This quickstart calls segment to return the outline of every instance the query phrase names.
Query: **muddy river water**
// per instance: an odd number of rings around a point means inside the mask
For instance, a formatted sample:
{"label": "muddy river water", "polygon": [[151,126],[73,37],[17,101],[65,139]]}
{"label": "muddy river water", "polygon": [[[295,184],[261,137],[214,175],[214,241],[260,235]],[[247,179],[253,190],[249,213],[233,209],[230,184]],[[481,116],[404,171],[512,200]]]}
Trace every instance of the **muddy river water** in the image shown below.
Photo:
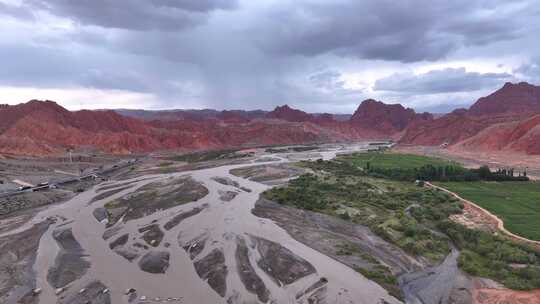
{"label": "muddy river water", "polygon": [[[251,211],[259,197],[269,186],[230,174],[229,170],[249,166],[290,162],[290,158],[277,154],[264,156],[273,158],[273,162],[256,162],[168,174],[147,175],[128,180],[108,182],[107,187],[112,188],[117,184],[119,189],[128,182],[132,186],[101,200],[91,202],[94,197],[100,193],[97,186],[60,205],[53,206],[36,215],[31,221],[11,233],[24,230],[51,217],[58,219],[45,233],[41,239],[34,267],[37,287],[41,288],[39,303],[64,303],[92,282],[99,281],[107,288],[99,291],[109,295],[111,303],[258,303],[263,302],[276,303],[314,303],[359,303],[366,304],[389,303],[401,303],[381,287],[345,265],[295,240],[272,221],[254,216]],[[199,200],[162,210],[125,222],[120,221],[113,226],[119,232],[106,241],[103,236],[107,228],[106,222],[99,222],[93,214],[94,210],[110,202],[134,192],[148,184],[188,176],[208,189],[208,194]],[[110,241],[118,236],[128,234],[126,247],[132,246],[139,241],[135,236],[140,234],[139,229],[155,223],[165,232],[159,245],[142,250],[141,256],[147,251],[168,252],[168,266],[163,274],[142,271],[137,262],[138,256],[130,260],[111,249]],[[57,257],[63,250],[54,236],[54,231],[70,228],[82,251],[81,258],[89,263],[89,267],[80,271],[81,275],[67,285],[60,291],[51,285],[48,276],[51,268],[57,264]],[[281,252],[294,255],[296,260],[306,260],[315,270],[286,283],[278,281],[259,266],[264,258],[254,244],[258,238],[282,245]],[[211,280],[220,278],[212,273],[203,279],[193,264],[216,250],[224,257],[220,261],[226,274],[220,293],[210,286]],[[203,210],[186,218],[172,228],[164,229],[164,225],[177,215],[198,209]],[[335,148],[317,153],[316,158],[331,159],[345,148]],[[239,244],[247,243],[247,257],[251,266],[241,265],[243,255],[239,251]],[[189,253],[198,243],[192,240],[204,240],[204,247],[194,259]],[[220,195],[226,191],[238,193],[229,201],[224,201]],[[251,269],[253,277],[259,277],[255,282],[247,281],[245,273]],[[227,185],[216,181],[215,177],[225,178],[236,183]],[[258,294],[256,283],[266,289],[266,296]],[[298,153],[294,160],[315,156]],[[309,293],[316,289],[319,295],[308,299]],[[364,149],[362,145],[346,149]],[[134,289],[131,294],[126,295],[127,289]]]}

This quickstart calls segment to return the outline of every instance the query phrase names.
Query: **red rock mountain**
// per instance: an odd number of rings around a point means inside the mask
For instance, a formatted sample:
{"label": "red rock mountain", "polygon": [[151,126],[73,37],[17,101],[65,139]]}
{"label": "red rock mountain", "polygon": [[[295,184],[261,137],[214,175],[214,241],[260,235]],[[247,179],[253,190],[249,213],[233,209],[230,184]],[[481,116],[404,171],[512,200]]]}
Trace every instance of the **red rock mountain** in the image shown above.
{"label": "red rock mountain", "polygon": [[[167,119],[145,120],[121,115],[113,111],[90,111],[86,110],[71,112],[51,101],[41,101],[33,100],[27,103],[11,106],[4,105],[0,107],[0,154],[35,155],[51,155],[65,153],[66,149],[76,149],[95,148],[110,153],[122,153],[145,152],[168,149],[194,150],[278,144],[288,144],[353,140],[369,138],[384,138],[385,134],[353,126],[347,121],[337,122],[330,114],[314,115],[284,106],[268,113],[268,117],[261,117],[261,112],[227,111],[220,112],[208,110],[189,117],[183,116],[179,119],[172,119],[169,115],[175,111],[166,111]],[[154,115],[140,110],[137,115]]]}
{"label": "red rock mountain", "polygon": [[502,150],[521,152],[529,154],[540,154],[540,149],[534,141],[537,135],[536,119],[528,120],[533,116],[540,113],[540,87],[521,82],[517,84],[507,83],[500,89],[486,97],[481,98],[467,110],[461,109],[433,120],[413,123],[408,127],[401,138],[399,143],[430,146],[448,143],[458,149],[493,151]]}
{"label": "red rock mountain", "polygon": [[121,115],[148,121],[155,120],[165,120],[169,121],[182,120],[192,120],[197,121],[211,119],[221,119],[225,120],[230,119],[234,116],[234,120],[240,119],[243,120],[250,120],[258,118],[263,118],[267,112],[260,110],[249,111],[239,110],[231,110],[219,111],[210,109],[194,110],[159,110],[155,111],[139,110],[117,109],[115,111]]}
{"label": "red rock mountain", "polygon": [[388,134],[392,134],[404,130],[408,125],[414,121],[430,121],[434,118],[429,113],[417,114],[413,109],[405,108],[400,104],[394,104],[390,105],[371,99],[369,99],[362,102],[350,119],[350,122],[355,125],[363,128],[376,130]]}
{"label": "red rock mountain", "polygon": [[265,117],[271,119],[278,119],[293,122],[301,122],[312,121],[315,117],[312,115],[300,110],[290,108],[288,105],[285,105],[276,107],[273,111],[266,114]]}
{"label": "red rock mountain", "polygon": [[407,128],[400,140],[400,143],[420,145],[431,146],[446,143],[456,143],[469,137],[474,135],[491,124],[491,117],[484,119],[467,115],[466,110],[460,109],[436,119],[428,121],[417,121]]}
{"label": "red rock mountain", "polygon": [[257,111],[176,110],[170,111],[127,111],[129,117],[114,111],[68,111],[52,101],[32,101],[14,106],[0,105],[0,154],[45,155],[62,154],[68,149],[96,148],[109,153],[149,152],[159,150],[185,150],[212,149],[279,144],[294,144],[375,139],[399,139],[400,143],[420,145],[439,145],[446,142],[450,144],[452,149],[481,150],[489,151],[498,150],[540,155],[540,87],[524,83],[514,84],[505,84],[501,89],[486,97],[480,99],[469,109],[460,109],[438,118],[427,113],[419,114],[400,105],[389,105],[373,100],[365,100],[348,120],[336,120],[332,114],[311,114],[286,106],[278,107],[271,112]]}
{"label": "red rock mountain", "polygon": [[477,116],[486,115],[496,115],[512,113],[540,113],[540,86],[536,86],[523,82],[517,84],[507,83],[500,89],[488,96],[480,98],[477,102],[470,107],[468,114]]}
{"label": "red rock mountain", "polygon": [[470,150],[490,152],[493,151],[501,151],[520,152],[526,154],[540,154],[540,115],[538,115],[519,121],[506,123],[496,124],[486,128],[477,134],[455,145],[452,149],[459,150]]}
{"label": "red rock mountain", "polygon": [[[90,111],[86,110],[71,112],[51,101],[41,101],[33,100],[27,103],[13,106],[0,105],[0,154],[35,155],[49,155],[65,153],[66,149],[76,149],[95,148],[110,153],[122,153],[145,152],[168,149],[183,150],[212,149],[279,144],[298,144],[316,142],[330,142],[369,139],[396,138],[396,133],[420,117],[413,110],[394,105],[385,105],[379,102],[374,107],[368,102],[363,103],[353,118],[349,120],[335,120],[332,114],[311,114],[286,106],[281,106],[270,112],[255,111],[178,110],[153,112],[136,110],[100,111]],[[374,127],[374,121],[379,122]]]}

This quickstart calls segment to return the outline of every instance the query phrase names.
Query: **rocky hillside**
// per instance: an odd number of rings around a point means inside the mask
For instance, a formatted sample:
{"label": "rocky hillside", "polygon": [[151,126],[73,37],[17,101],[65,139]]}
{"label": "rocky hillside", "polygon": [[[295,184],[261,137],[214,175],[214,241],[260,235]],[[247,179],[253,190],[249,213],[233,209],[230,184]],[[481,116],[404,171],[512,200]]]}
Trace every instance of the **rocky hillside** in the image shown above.
{"label": "rocky hillside", "polygon": [[290,108],[288,105],[285,105],[276,107],[273,111],[266,114],[265,117],[269,119],[278,119],[293,122],[301,122],[312,121],[315,117],[312,115],[300,110]]}
{"label": "rocky hillside", "polygon": [[471,115],[479,116],[486,115],[497,115],[514,113],[540,113],[540,87],[523,82],[515,84],[507,83],[500,89],[488,96],[480,98],[476,103],[471,106],[468,112]]}
{"label": "rocky hillside", "polygon": [[35,155],[49,155],[65,153],[66,149],[96,149],[110,153],[131,153],[161,150],[184,150],[215,149],[267,145],[378,139],[399,139],[400,143],[418,145],[438,145],[448,143],[451,149],[462,149],[470,151],[510,151],[531,154],[540,154],[539,122],[540,108],[540,87],[524,83],[513,84],[507,83],[502,88],[490,95],[479,99],[470,109],[459,109],[437,118],[428,113],[420,114],[399,104],[388,105],[371,99],[363,101],[350,119],[337,119],[333,114],[312,114],[284,105],[269,112],[234,110],[230,111],[200,110],[145,111],[133,110],[101,111],[68,111],[54,102],[34,100],[14,106],[0,105],[0,154]]}
{"label": "rocky hillside", "polygon": [[419,122],[430,121],[434,118],[430,113],[417,114],[413,109],[405,108],[400,104],[395,104],[389,105],[382,102],[369,99],[362,102],[350,119],[350,121],[353,125],[361,127],[365,129],[371,129],[386,133],[387,134],[392,134],[403,130],[413,122]]}
{"label": "rocky hillside", "polygon": [[[300,144],[305,143],[394,138],[397,131],[402,129],[416,114],[411,109],[405,110],[408,115],[406,119],[398,118],[402,111],[386,110],[374,114],[380,121],[389,121],[388,128],[382,125],[373,129],[369,124],[363,123],[356,117],[349,120],[336,120],[332,114],[309,114],[285,105],[267,113],[260,111],[216,111],[212,110],[162,111],[155,112],[143,111],[126,111],[130,117],[114,111],[90,111],[86,110],[71,112],[51,101],[33,100],[27,103],[11,106],[4,105],[0,107],[0,154],[33,155],[37,156],[62,154],[68,149],[96,149],[109,153],[117,153],[121,154],[162,150],[186,150],[213,149],[280,144]],[[388,106],[381,103],[377,109],[396,106]],[[363,116],[371,117],[364,109]]]}
{"label": "rocky hillside", "polygon": [[504,150],[534,154],[540,154],[540,148],[534,141],[536,129],[535,119],[529,119],[540,113],[540,86],[536,86],[525,83],[512,84],[507,82],[503,87],[492,94],[481,98],[468,109],[460,109],[436,119],[412,122],[400,138],[400,143],[418,145],[440,145],[446,143],[454,147],[471,151],[480,150],[493,151]]}
{"label": "rocky hillside", "polygon": [[459,150],[494,151],[502,151],[521,152],[527,154],[540,154],[540,114],[530,118],[515,122],[496,124],[486,128],[477,134],[455,145],[452,149]]}
{"label": "rocky hillside", "polygon": [[220,120],[221,119],[229,119],[234,118],[233,120],[241,119],[242,121],[255,119],[264,117],[267,112],[260,110],[249,111],[239,110],[228,110],[220,111],[211,109],[193,110],[141,110],[117,109],[115,111],[121,115],[148,121],[157,120],[165,120],[169,121],[182,120],[194,120],[196,121],[214,119]]}

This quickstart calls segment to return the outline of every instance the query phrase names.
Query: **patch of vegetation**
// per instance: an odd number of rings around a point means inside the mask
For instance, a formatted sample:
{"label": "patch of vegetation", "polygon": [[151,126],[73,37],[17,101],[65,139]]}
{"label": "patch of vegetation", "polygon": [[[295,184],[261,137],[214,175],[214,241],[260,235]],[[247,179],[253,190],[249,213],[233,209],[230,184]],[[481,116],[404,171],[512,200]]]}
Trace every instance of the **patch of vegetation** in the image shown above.
{"label": "patch of vegetation", "polygon": [[357,153],[341,156],[340,159],[349,162],[354,165],[361,168],[365,168],[369,163],[375,167],[385,169],[414,169],[429,165],[437,167],[451,166],[462,167],[457,163],[438,158],[408,154],[403,154],[388,152],[381,153],[379,152],[370,152],[368,153]]}
{"label": "patch of vegetation", "polygon": [[288,187],[274,188],[264,192],[264,197],[282,204],[291,205],[298,208],[325,213],[368,226],[377,234],[387,240],[401,247],[411,254],[425,257],[434,262],[442,260],[450,250],[446,239],[434,233],[429,229],[435,226],[435,221],[461,211],[462,206],[459,202],[443,192],[417,187],[410,183],[374,179],[369,177],[351,175],[347,176],[336,175],[329,171],[325,173],[311,174],[305,174],[294,180],[290,181]]}
{"label": "patch of vegetation", "polygon": [[[459,170],[465,170],[460,165],[426,157],[408,156],[386,153],[366,153],[343,156],[331,161],[300,162],[300,166],[310,168],[314,173],[303,175],[292,181],[285,187],[271,189],[263,193],[265,197],[278,203],[327,214],[368,226],[376,234],[413,255],[423,257],[434,262],[441,261],[450,251],[450,241],[461,250],[458,266],[469,274],[490,278],[502,283],[509,288],[526,290],[540,287],[540,251],[512,241],[506,238],[477,230],[472,230],[448,220],[451,214],[462,213],[463,204],[442,191],[414,186],[409,175],[405,178],[374,174],[366,169],[366,163],[370,161],[370,167],[377,166],[390,170],[418,172],[418,168],[443,164]],[[456,182],[440,184],[501,215],[508,224],[508,228],[517,232],[528,232],[527,236],[537,236],[540,231],[540,223],[538,216],[540,212],[540,188],[538,183],[528,182]],[[358,268],[358,271],[391,289],[395,285],[391,277],[381,269]],[[346,255],[357,254],[353,248],[342,246],[335,254]],[[381,164],[374,162],[373,154],[377,157],[382,156]],[[479,174],[487,173],[486,168],[475,171]]]}
{"label": "patch of vegetation", "polygon": [[162,168],[171,166],[172,164],[173,166],[173,162],[168,161],[166,162],[162,162],[158,164],[158,167],[162,167]]}
{"label": "patch of vegetation", "polygon": [[184,154],[171,157],[168,159],[175,161],[182,161],[191,163],[198,162],[202,162],[215,160],[226,159],[233,159],[246,157],[251,155],[248,153],[237,153],[238,150],[232,149],[225,150],[214,150],[198,152]]}
{"label": "patch of vegetation", "polygon": [[354,270],[360,273],[365,277],[377,283],[387,290],[390,294],[398,299],[404,300],[403,295],[401,290],[398,284],[398,279],[391,272],[386,266],[379,264],[372,269],[368,269],[360,267],[354,267]]}
{"label": "patch of vegetation", "polygon": [[288,148],[268,148],[264,150],[266,151],[264,152],[269,153],[285,153],[289,151]]}
{"label": "patch of vegetation", "polygon": [[519,244],[502,237],[478,230],[467,229],[466,227],[447,220],[439,222],[438,226],[440,230],[450,237],[456,246],[462,250],[458,261],[459,267],[471,275],[490,278],[502,283],[507,287],[512,289],[525,290],[540,288],[540,252],[523,244]]}
{"label": "patch of vegetation", "polygon": [[311,151],[319,149],[319,147],[317,146],[295,146],[291,147],[277,147],[264,149],[266,153],[278,153],[297,152],[304,152]]}
{"label": "patch of vegetation", "polygon": [[354,255],[358,256],[364,260],[365,261],[372,264],[380,264],[378,260],[374,258],[370,255],[363,251],[356,245],[353,243],[348,242],[340,244],[339,243],[336,247],[337,251],[336,250],[336,255]]}
{"label": "patch of vegetation", "polygon": [[505,228],[514,233],[533,240],[540,240],[540,182],[475,182],[471,183],[448,182],[436,184],[456,193],[467,200],[472,201],[501,218],[504,222]]}
{"label": "patch of vegetation", "polygon": [[345,242],[337,246],[336,255],[345,255],[349,256],[353,255],[359,257],[369,265],[362,267],[354,264],[354,269],[367,278],[376,282],[384,288],[389,291],[390,294],[399,299],[403,299],[403,295],[399,287],[397,277],[393,274],[389,268],[381,264],[379,261],[360,249],[358,246],[353,243]]}
{"label": "patch of vegetation", "polygon": [[483,166],[477,169],[467,169],[457,163],[430,157],[406,154],[402,154],[387,152],[371,152],[367,153],[357,153],[341,157],[342,161],[349,162],[358,168],[362,169],[365,175],[382,178],[405,181],[421,180],[438,181],[478,181],[482,180],[489,181],[527,181],[530,179],[526,176],[526,172],[520,173],[516,176],[513,169],[507,170],[505,169],[492,172],[488,166]]}
{"label": "patch of vegetation", "polygon": [[317,146],[294,146],[296,147],[291,147],[291,150],[295,152],[302,152],[311,151],[319,149],[319,147]]}

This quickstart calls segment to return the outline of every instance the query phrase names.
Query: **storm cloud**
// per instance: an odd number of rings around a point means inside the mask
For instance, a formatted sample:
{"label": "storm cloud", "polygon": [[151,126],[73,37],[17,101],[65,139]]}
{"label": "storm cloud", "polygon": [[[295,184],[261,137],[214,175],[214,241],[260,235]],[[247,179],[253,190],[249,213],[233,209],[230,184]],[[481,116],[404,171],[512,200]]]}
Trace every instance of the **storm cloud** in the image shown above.
{"label": "storm cloud", "polygon": [[426,73],[416,75],[412,73],[397,73],[387,77],[379,79],[375,82],[374,90],[379,91],[390,91],[413,94],[430,94],[437,93],[466,92],[484,89],[488,88],[493,89],[503,82],[512,80],[512,75],[507,73],[487,73],[467,72],[465,68],[449,68],[441,70],[433,70]]}
{"label": "storm cloud", "polygon": [[42,10],[61,17],[65,17],[81,24],[135,30],[161,30],[172,31],[195,25],[206,20],[208,13],[218,9],[231,9],[237,6],[235,0],[199,0],[195,1],[153,0],[129,0],[119,1],[97,0],[82,0],[78,1],[62,0],[26,0],[20,7],[29,11]]}
{"label": "storm cloud", "polygon": [[524,80],[529,81],[535,83],[540,83],[540,57],[535,57],[537,58],[534,58],[530,61],[525,63],[517,68],[514,72],[521,76]]}
{"label": "storm cloud", "polygon": [[266,14],[266,19],[268,23],[259,28],[264,34],[255,38],[265,50],[286,54],[296,54],[311,56],[330,52],[340,55],[371,59],[395,60],[407,62],[441,59],[464,45],[479,45],[504,40],[516,39],[522,26],[518,20],[510,18],[507,14],[516,13],[517,7],[506,13],[501,10],[490,9],[490,4],[495,1],[468,1],[460,0],[454,1],[424,0],[384,1],[335,1],[282,8]]}
{"label": "storm cloud", "polygon": [[[86,90],[106,96],[147,96],[152,103],[139,99],[129,107],[144,108],[257,108],[268,109],[286,103],[309,111],[351,113],[363,99],[374,98],[391,103],[400,102],[418,109],[447,109],[472,103],[478,97],[510,81],[540,81],[537,56],[540,46],[535,35],[540,29],[540,11],[533,1],[477,0],[473,1],[413,0],[400,1],[350,0],[329,1],[311,0],[250,1],[246,0],[128,0],[124,1],[0,0],[0,92],[2,100],[15,103],[31,89],[67,93],[57,96],[33,96],[33,98],[56,98],[58,102],[72,108],[94,106],[75,99]],[[125,107],[127,101],[118,99],[118,105]],[[77,94],[68,94],[68,90],[76,90]]]}

